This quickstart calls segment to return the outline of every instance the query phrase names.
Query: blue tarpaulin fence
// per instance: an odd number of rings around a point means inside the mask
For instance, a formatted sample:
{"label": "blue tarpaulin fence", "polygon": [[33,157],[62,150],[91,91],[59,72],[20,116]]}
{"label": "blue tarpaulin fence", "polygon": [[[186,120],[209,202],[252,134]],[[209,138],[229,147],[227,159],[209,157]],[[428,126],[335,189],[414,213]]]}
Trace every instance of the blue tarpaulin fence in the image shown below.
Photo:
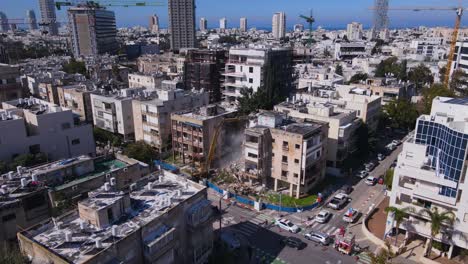
{"label": "blue tarpaulin fence", "polygon": [[159,160],[155,160],[154,163],[155,166],[161,166],[162,169],[173,172],[178,172],[179,169],[175,166],[172,165]]}
{"label": "blue tarpaulin fence", "polygon": [[[285,212],[289,212],[291,213],[306,210],[310,210],[318,206],[320,204],[316,202],[310,205],[302,207],[287,207],[275,205],[274,204],[262,203],[262,209],[266,209]],[[230,193],[229,197],[230,195],[232,198],[233,196],[236,201],[247,205],[254,206],[254,201],[244,197]],[[221,194],[223,194],[225,190],[223,190],[214,184],[208,181],[206,181],[207,186],[212,189]]]}

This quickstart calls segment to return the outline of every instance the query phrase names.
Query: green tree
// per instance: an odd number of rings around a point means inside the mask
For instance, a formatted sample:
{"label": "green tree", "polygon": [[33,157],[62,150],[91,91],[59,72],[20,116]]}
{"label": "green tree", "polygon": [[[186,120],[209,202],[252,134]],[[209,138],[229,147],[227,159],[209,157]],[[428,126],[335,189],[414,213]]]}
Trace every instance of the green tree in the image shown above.
{"label": "green tree", "polygon": [[455,97],[454,91],[447,89],[447,87],[442,84],[434,84],[429,88],[424,88],[422,91],[422,97],[423,95],[422,102],[422,112],[425,114],[429,114],[431,110],[433,99],[439,96],[444,97]]}
{"label": "green tree", "polygon": [[85,75],[87,74],[87,70],[84,62],[76,61],[73,57],[68,64],[63,65],[63,70],[67,73],[71,74],[75,74],[77,73]]}
{"label": "green tree", "polygon": [[0,174],[4,174],[4,173],[8,172],[9,168],[8,170],[8,166],[7,163],[1,160],[0,161]]}
{"label": "green tree", "polygon": [[386,248],[381,248],[378,254],[372,253],[370,254],[371,264],[387,264],[391,263],[391,259],[395,257],[397,255],[393,252],[392,252],[390,243],[387,241],[385,242]]}
{"label": "green tree", "polygon": [[341,64],[337,64],[335,69],[335,73],[341,76],[343,76],[343,66]]}
{"label": "green tree", "polygon": [[153,147],[142,141],[138,141],[138,142],[128,144],[124,149],[124,154],[131,158],[144,162],[152,166],[152,161],[153,161],[159,158],[158,153]]}
{"label": "green tree", "polygon": [[394,100],[390,102],[384,106],[384,110],[389,119],[390,125],[393,128],[404,129],[408,130],[409,129],[413,129],[415,125],[416,120],[419,116],[416,106],[409,101],[404,99],[397,99],[399,100]]}
{"label": "green tree", "polygon": [[468,95],[467,90],[468,83],[467,78],[468,80],[468,76],[462,69],[458,69],[453,72],[453,73],[451,77],[450,83],[449,85],[451,90],[454,90],[459,92],[463,95],[461,96],[466,96]]}
{"label": "green tree", "polygon": [[439,69],[439,81],[442,83],[444,83],[445,79],[446,71],[447,71],[447,67],[445,66],[443,66],[443,67]]}
{"label": "green tree", "polygon": [[119,146],[122,144],[122,140],[121,136],[119,136],[105,130],[101,129],[97,127],[94,127],[93,132],[94,137],[95,141],[101,144],[102,145],[106,145],[109,143],[113,146]]}
{"label": "green tree", "polygon": [[43,153],[39,153],[37,154],[23,154],[19,155],[13,159],[13,160],[10,164],[10,169],[14,169],[19,166],[25,167],[29,167],[45,163],[47,162],[47,156]]}
{"label": "green tree", "polygon": [[353,75],[350,80],[349,83],[351,84],[355,83],[359,83],[360,81],[364,81],[368,79],[368,75],[364,73],[358,73],[354,75]]}
{"label": "green tree", "polygon": [[395,222],[396,233],[395,240],[395,245],[397,245],[397,243],[399,231],[400,226],[403,221],[408,218],[408,212],[410,212],[414,211],[412,207],[406,207],[401,209],[396,207],[390,206],[385,208],[385,211],[388,215],[388,213],[392,213],[393,214],[393,218]]}
{"label": "green tree", "polygon": [[408,80],[415,84],[417,91],[419,91],[428,84],[429,85],[431,85],[434,81],[434,79],[432,73],[429,68],[422,64],[420,64],[420,65],[410,70],[408,74]]}
{"label": "green tree", "polygon": [[407,60],[403,60],[400,65],[400,68],[398,73],[397,78],[403,81],[409,80],[408,79],[407,64]]}
{"label": "green tree", "polygon": [[245,89],[241,91],[242,96],[239,100],[239,107],[238,112],[242,115],[247,115],[254,112],[258,111],[259,109],[268,110],[273,109],[274,104],[271,100],[267,95],[264,89],[260,88],[256,93],[253,93],[251,89]]}
{"label": "green tree", "polygon": [[229,44],[234,45],[239,44],[239,43],[235,37],[231,36],[222,36],[218,39],[218,43],[225,44]]}
{"label": "green tree", "polygon": [[393,74],[393,76],[398,76],[401,70],[401,66],[398,62],[398,61],[397,57],[391,57],[380,62],[377,67],[375,71],[375,76],[378,77],[385,77],[387,73],[388,74]]}
{"label": "green tree", "polygon": [[362,158],[367,158],[370,153],[375,151],[377,147],[377,138],[374,132],[370,130],[366,123],[361,122],[359,126],[355,131],[354,137],[356,138],[357,154]]}
{"label": "green tree", "polygon": [[326,58],[331,57],[331,54],[329,50],[327,49],[329,48],[325,48],[324,52],[323,56],[324,54],[324,58],[325,56]]}
{"label": "green tree", "polygon": [[385,174],[384,179],[385,186],[386,186],[388,190],[391,190],[392,188],[393,179],[394,173],[394,169],[391,169],[387,170]]}
{"label": "green tree", "polygon": [[424,215],[426,215],[430,218],[431,226],[431,236],[429,242],[429,244],[425,253],[425,257],[429,255],[432,249],[432,245],[435,237],[439,234],[441,233],[443,225],[445,225],[449,227],[453,225],[455,220],[455,215],[452,211],[439,212],[438,207],[434,207],[431,209],[422,209],[420,213]]}

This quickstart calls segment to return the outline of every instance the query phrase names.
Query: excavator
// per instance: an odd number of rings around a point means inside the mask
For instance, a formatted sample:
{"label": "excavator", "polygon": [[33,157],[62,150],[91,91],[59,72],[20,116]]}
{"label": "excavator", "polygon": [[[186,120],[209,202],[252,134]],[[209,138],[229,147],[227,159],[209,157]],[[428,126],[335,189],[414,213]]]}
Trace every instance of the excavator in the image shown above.
{"label": "excavator", "polygon": [[215,131],[213,136],[210,142],[210,146],[207,158],[206,159],[202,164],[199,172],[192,175],[193,178],[198,179],[208,178],[209,176],[209,172],[212,161],[213,161],[216,150],[218,138],[224,125],[228,123],[233,123],[240,122],[248,120],[247,117],[237,117],[233,118],[226,118],[221,121],[215,128]]}

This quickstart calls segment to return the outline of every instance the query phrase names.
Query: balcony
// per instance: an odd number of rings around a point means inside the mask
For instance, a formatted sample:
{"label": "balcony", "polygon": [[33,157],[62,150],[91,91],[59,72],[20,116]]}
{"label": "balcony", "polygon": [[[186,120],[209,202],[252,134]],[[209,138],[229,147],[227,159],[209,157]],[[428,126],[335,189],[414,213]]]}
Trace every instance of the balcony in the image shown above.
{"label": "balcony", "polygon": [[225,76],[239,78],[244,78],[245,76],[245,74],[241,72],[231,71],[227,71],[221,75]]}
{"label": "balcony", "polygon": [[402,175],[406,175],[410,176],[415,179],[425,182],[441,185],[453,188],[457,188],[457,183],[453,181],[447,180],[443,178],[443,175],[440,175],[440,177],[436,176],[436,171],[431,168],[431,167],[425,165],[421,165],[421,167],[419,168],[403,164],[400,167],[400,174]]}

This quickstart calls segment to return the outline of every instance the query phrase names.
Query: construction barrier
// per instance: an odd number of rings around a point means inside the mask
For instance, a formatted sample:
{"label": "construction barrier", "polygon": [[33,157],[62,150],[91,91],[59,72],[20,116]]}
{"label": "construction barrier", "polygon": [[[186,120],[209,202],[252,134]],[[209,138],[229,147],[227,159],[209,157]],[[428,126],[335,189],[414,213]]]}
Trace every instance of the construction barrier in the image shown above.
{"label": "construction barrier", "polygon": [[[310,210],[317,207],[320,204],[316,202],[312,204],[307,206],[301,207],[287,207],[271,204],[265,203],[261,203],[260,209],[267,209],[277,211],[293,213],[296,212],[300,212],[304,210]],[[256,202],[245,197],[237,195],[230,193],[230,195],[228,196],[234,197],[235,200],[240,203],[251,206],[254,206],[255,203]],[[206,181],[206,186],[221,194],[224,194],[224,190],[223,190],[214,184],[208,181]]]}

